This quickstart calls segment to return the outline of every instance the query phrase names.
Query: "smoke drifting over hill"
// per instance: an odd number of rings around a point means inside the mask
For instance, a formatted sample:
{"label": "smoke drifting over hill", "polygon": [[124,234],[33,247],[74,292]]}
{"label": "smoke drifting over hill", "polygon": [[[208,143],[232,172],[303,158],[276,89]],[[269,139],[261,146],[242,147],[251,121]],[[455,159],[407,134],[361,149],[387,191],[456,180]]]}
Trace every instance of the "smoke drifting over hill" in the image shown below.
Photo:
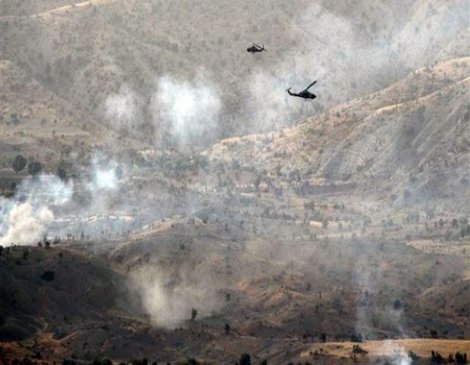
{"label": "smoke drifting over hill", "polygon": [[158,77],[151,97],[146,99],[125,85],[121,86],[119,93],[108,96],[105,103],[105,109],[106,117],[112,126],[118,130],[132,132],[137,135],[145,120],[144,116],[146,111],[150,116],[155,135],[154,142],[156,146],[161,146],[166,139],[182,149],[192,145],[206,145],[209,141],[213,141],[220,129],[219,120],[222,109],[222,102],[217,88],[201,74],[195,80],[187,81],[177,77],[167,75]]}
{"label": "smoke drifting over hill", "polygon": [[185,81],[181,81],[169,76],[164,76],[159,78],[156,92],[153,96],[151,102],[152,117],[156,124],[156,128],[157,135],[161,135],[161,129],[168,129],[169,135],[176,139],[180,145],[197,144],[197,141],[202,141],[207,140],[207,135],[214,135],[217,130],[219,118],[219,114],[221,110],[221,101],[215,87],[201,77],[194,82]]}
{"label": "smoke drifting over hill", "polygon": [[65,183],[55,176],[51,175],[42,175],[30,180],[23,181],[17,190],[16,195],[13,199],[9,199],[1,198],[0,230],[1,243],[6,245],[19,244],[30,245],[42,240],[44,234],[46,234],[50,225],[54,219],[53,207],[65,205],[71,201],[73,190],[73,182]]}
{"label": "smoke drifting over hill", "polygon": [[[274,339],[303,338],[309,346],[318,339],[338,340],[428,336],[432,325],[450,336],[461,336],[467,320],[465,271],[459,267],[468,255],[469,150],[468,68],[467,49],[469,1],[428,0],[313,2],[303,0],[260,2],[222,0],[215,7],[213,2],[122,0],[101,6],[97,4],[40,22],[28,17],[1,27],[8,33],[2,55],[26,70],[20,77],[11,71],[11,101],[2,113],[0,151],[42,161],[47,172],[32,177],[16,169],[13,178],[25,177],[9,198],[0,198],[0,243],[5,246],[30,245],[59,235],[68,250],[77,246],[88,255],[99,257],[120,274],[148,316],[141,320],[158,329],[184,327],[218,336],[222,333],[269,344]],[[411,365],[411,358],[403,347],[386,343],[380,353],[394,365]],[[319,96],[314,102],[288,96],[286,88],[299,92],[315,79],[319,81],[310,91]],[[18,105],[25,89],[48,95],[30,111],[30,96]],[[250,41],[264,43],[268,52],[252,55],[244,50]],[[28,49],[36,47],[37,35],[54,41],[41,43],[41,57]],[[68,42],[55,40],[64,32],[74,48],[58,53]],[[62,180],[50,173],[60,167],[67,171]],[[434,303],[439,301],[441,317],[433,317]],[[85,34],[75,34],[84,23],[90,27]],[[67,326],[67,336],[80,331]],[[197,308],[197,319],[190,321],[192,310]],[[133,320],[127,312],[120,319]],[[416,291],[424,292],[417,302]]]}
{"label": "smoke drifting over hill", "polygon": [[177,328],[184,324],[190,317],[192,309],[197,309],[197,317],[203,318],[211,315],[212,312],[221,308],[222,302],[217,299],[216,291],[220,283],[217,279],[209,276],[196,276],[183,265],[179,268],[178,273],[165,273],[160,269],[151,265],[146,266],[133,272],[131,276],[132,281],[130,285],[136,288],[142,297],[142,302],[144,307],[150,316],[153,323],[157,326],[161,326],[169,328]]}
{"label": "smoke drifting over hill", "polygon": [[[372,5],[366,2],[331,5],[327,1],[292,6],[292,14],[286,18],[276,17],[256,26],[257,31],[242,31],[250,40],[263,41],[269,51],[258,55],[238,54],[245,53],[240,40],[230,41],[230,32],[224,45],[225,53],[232,56],[227,61],[217,48],[203,49],[207,55],[184,67],[184,72],[162,70],[149,73],[158,81],[149,87],[122,87],[118,94],[108,96],[106,102],[106,116],[114,120],[119,130],[123,124],[136,130],[145,125],[144,120],[153,125],[156,146],[161,146],[168,137],[181,146],[191,144],[208,145],[222,136],[265,132],[291,125],[303,119],[316,115],[337,104],[381,89],[416,69],[432,63],[437,59],[465,53],[454,41],[466,33],[467,26],[466,11],[469,3],[460,0],[451,2],[403,1],[398,3],[382,2]],[[319,81],[313,91],[319,96],[315,103],[307,102],[289,97],[285,91],[289,87],[300,91],[315,79]],[[182,39],[177,51],[177,58],[191,57],[197,44],[207,37],[206,43],[221,44],[214,39],[216,32],[194,39],[195,44],[191,47]],[[201,75],[201,69],[211,70],[213,77],[209,80]],[[151,95],[150,99],[142,95]],[[167,70],[175,65],[168,65]]]}
{"label": "smoke drifting over hill", "polygon": [[7,216],[5,224],[8,227],[2,239],[2,243],[7,246],[16,243],[23,243],[28,244],[42,240],[42,235],[47,232],[48,225],[53,221],[54,216],[51,210],[45,206],[35,210],[30,203],[18,203],[13,206]]}
{"label": "smoke drifting over hill", "polygon": [[[64,230],[73,230],[78,235],[76,228],[53,225],[54,220],[60,221],[73,214],[75,221],[85,221],[91,217],[102,214],[109,214],[111,197],[119,190],[119,179],[116,172],[118,167],[115,161],[105,158],[100,154],[96,154],[90,163],[88,174],[79,180],[68,179],[65,181],[54,175],[48,174],[41,174],[24,180],[17,189],[15,195],[8,199],[1,197],[0,233],[1,243],[5,245],[30,245],[42,240],[44,235],[50,238],[65,236]],[[88,196],[87,202],[80,201],[75,194],[78,187],[81,193]],[[95,227],[95,231],[102,231],[105,227]]]}
{"label": "smoke drifting over hill", "polygon": [[385,341],[383,348],[382,347],[381,352],[387,360],[391,361],[391,365],[409,365],[413,364],[413,360],[406,352],[403,347],[397,346],[389,341]]}
{"label": "smoke drifting over hill", "polygon": [[[366,9],[362,14],[363,24],[345,10],[343,14],[337,12],[333,5],[315,3],[310,5],[290,24],[287,32],[293,40],[292,44],[280,53],[274,42],[271,51],[277,53],[275,58],[268,53],[262,56],[269,59],[269,68],[264,64],[252,71],[245,81],[249,85],[250,99],[245,107],[249,112],[252,131],[267,131],[286,126],[293,122],[317,114],[336,103],[357,98],[367,92],[377,91],[404,76],[412,70],[425,66],[436,60],[436,53],[445,48],[465,30],[468,25],[468,20],[464,15],[468,9],[468,1],[456,1],[448,3],[416,3],[410,7],[409,19],[398,21],[392,15],[397,4],[383,4],[380,12],[368,14]],[[314,80],[320,80],[313,90],[319,97],[315,103],[304,102],[287,97],[284,90],[291,86],[296,90],[301,90]],[[368,4],[364,3],[348,5],[359,9],[366,8]]]}
{"label": "smoke drifting over hill", "polygon": [[116,129],[131,131],[139,128],[143,122],[142,107],[142,101],[135,92],[131,90],[128,86],[123,85],[117,94],[112,94],[106,99],[105,106],[105,114],[107,118]]}

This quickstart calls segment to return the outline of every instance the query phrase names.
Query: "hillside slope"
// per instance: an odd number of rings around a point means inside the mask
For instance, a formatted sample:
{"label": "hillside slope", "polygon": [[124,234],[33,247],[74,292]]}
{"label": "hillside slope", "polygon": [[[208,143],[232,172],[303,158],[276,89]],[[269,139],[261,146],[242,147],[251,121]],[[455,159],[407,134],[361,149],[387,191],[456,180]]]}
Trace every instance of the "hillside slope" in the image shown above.
{"label": "hillside slope", "polygon": [[290,173],[299,171],[304,179],[322,179],[330,182],[345,181],[361,182],[365,188],[379,189],[390,182],[405,187],[412,181],[414,189],[431,198],[433,194],[454,194],[468,198],[468,168],[470,161],[470,137],[468,100],[469,74],[469,58],[460,58],[446,61],[416,71],[382,91],[342,104],[316,117],[308,119],[297,126],[272,133],[228,139],[217,143],[206,154],[215,162],[221,160],[238,160],[242,166],[256,166],[273,174],[276,168],[286,180]]}
{"label": "hillside slope", "polygon": [[[179,83],[201,79],[215,89],[223,102],[223,117],[213,132],[212,141],[221,136],[263,131],[290,124],[339,103],[380,89],[401,77],[409,70],[423,66],[433,61],[468,53],[465,13],[466,1],[402,1],[394,3],[380,1],[371,6],[368,1],[333,4],[326,0],[314,4],[304,0],[297,0],[289,4],[276,0],[255,4],[249,1],[221,1],[215,6],[209,1],[175,3],[164,1],[153,2],[129,0],[112,2],[95,2],[91,5],[71,7],[57,13],[51,10],[70,5],[70,1],[28,1],[19,4],[2,3],[6,16],[1,21],[2,41],[1,50],[2,58],[13,62],[51,91],[67,100],[75,110],[89,113],[92,118],[114,124],[105,114],[106,100],[124,85],[137,95],[142,104],[139,138],[150,140],[153,134],[161,135],[161,116],[155,116],[150,98],[156,93],[160,77],[169,76]],[[313,104],[300,104],[286,97],[284,90],[289,86],[300,87],[314,77],[321,79],[321,97]],[[250,41],[264,43],[269,51],[252,57],[245,50]]]}

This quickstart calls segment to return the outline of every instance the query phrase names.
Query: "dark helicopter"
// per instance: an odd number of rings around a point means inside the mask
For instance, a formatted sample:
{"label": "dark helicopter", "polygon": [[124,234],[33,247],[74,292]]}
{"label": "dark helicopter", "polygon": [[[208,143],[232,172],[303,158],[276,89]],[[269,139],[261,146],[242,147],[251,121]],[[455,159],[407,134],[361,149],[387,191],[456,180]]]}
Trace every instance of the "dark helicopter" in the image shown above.
{"label": "dark helicopter", "polygon": [[317,81],[313,81],[308,87],[302,91],[298,93],[294,93],[290,91],[291,89],[292,88],[287,89],[288,94],[292,96],[299,97],[306,99],[312,99],[312,100],[316,98],[316,95],[308,91],[312,86],[316,84]]}
{"label": "dark helicopter", "polygon": [[268,51],[264,48],[264,44],[263,46],[260,46],[252,42],[252,44],[248,49],[247,47],[247,52],[252,53],[256,53],[264,51]]}

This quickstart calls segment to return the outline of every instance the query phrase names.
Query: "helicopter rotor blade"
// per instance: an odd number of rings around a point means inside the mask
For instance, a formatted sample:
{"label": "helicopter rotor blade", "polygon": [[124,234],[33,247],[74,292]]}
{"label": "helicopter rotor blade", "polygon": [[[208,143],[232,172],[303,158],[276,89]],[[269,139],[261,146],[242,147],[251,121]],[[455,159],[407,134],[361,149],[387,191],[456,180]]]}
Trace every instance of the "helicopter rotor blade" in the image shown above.
{"label": "helicopter rotor blade", "polygon": [[304,91],[308,91],[308,89],[309,89],[318,82],[317,81],[316,79],[315,81],[314,81],[305,89],[304,90]]}

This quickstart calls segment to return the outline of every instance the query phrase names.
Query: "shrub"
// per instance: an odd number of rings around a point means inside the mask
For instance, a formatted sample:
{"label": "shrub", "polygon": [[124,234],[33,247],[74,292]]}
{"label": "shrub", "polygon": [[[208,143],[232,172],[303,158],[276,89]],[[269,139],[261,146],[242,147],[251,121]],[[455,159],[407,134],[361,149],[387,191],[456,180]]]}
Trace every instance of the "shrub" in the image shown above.
{"label": "shrub", "polygon": [[112,361],[110,359],[104,358],[100,358],[102,359],[95,359],[92,364],[93,365],[113,365]]}
{"label": "shrub", "polygon": [[65,180],[67,178],[67,174],[65,169],[61,166],[59,166],[56,173],[58,177],[62,180]]}
{"label": "shrub", "polygon": [[22,155],[17,155],[14,160],[12,164],[12,167],[15,172],[19,172],[23,170],[26,167],[27,161]]}
{"label": "shrub", "polygon": [[136,359],[132,360],[131,363],[133,365],[148,365],[148,359],[144,358],[142,360]]}
{"label": "shrub", "polygon": [[240,356],[239,365],[251,365],[251,358],[249,354],[245,353],[244,353]]}
{"label": "shrub", "polygon": [[408,356],[414,361],[418,360],[419,356],[415,353],[413,351],[409,351]]}
{"label": "shrub", "polygon": [[455,362],[458,364],[468,364],[467,359],[467,353],[464,353],[462,354],[458,352],[455,355]]}
{"label": "shrub", "polygon": [[55,278],[55,272],[51,270],[46,270],[48,271],[44,271],[40,278],[46,281],[50,281],[49,282],[54,280]]}
{"label": "shrub", "polygon": [[28,164],[28,173],[32,175],[35,175],[41,172],[42,170],[42,165],[41,163],[37,161],[33,161]]}
{"label": "shrub", "polygon": [[444,359],[440,353],[432,350],[431,353],[431,361],[434,363],[440,364],[444,363]]}
{"label": "shrub", "polygon": [[0,341],[21,341],[27,339],[30,335],[28,331],[24,329],[23,328],[13,324],[10,324],[0,327]]}
{"label": "shrub", "polygon": [[356,354],[364,354],[368,353],[367,351],[362,348],[359,345],[355,344],[357,345],[353,345],[353,347],[352,352]]}
{"label": "shrub", "polygon": [[352,334],[350,338],[351,342],[362,342],[362,335],[360,334]]}

